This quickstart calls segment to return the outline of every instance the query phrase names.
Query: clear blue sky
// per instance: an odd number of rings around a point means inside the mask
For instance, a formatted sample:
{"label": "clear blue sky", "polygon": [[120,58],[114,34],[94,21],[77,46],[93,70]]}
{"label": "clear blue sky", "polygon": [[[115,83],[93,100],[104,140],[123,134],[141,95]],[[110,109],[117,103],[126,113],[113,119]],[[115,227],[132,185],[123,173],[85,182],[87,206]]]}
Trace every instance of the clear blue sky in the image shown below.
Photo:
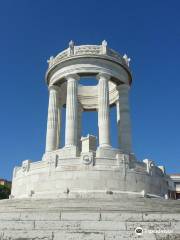
{"label": "clear blue sky", "polygon": [[[102,40],[106,39],[109,46],[122,54],[126,53],[132,58],[131,67],[133,74],[133,81],[130,99],[133,134],[133,149],[138,159],[150,158],[156,161],[159,165],[165,165],[168,172],[180,172],[180,72],[180,1],[159,0],[155,1],[133,0],[126,1],[116,0],[93,0],[89,1],[81,0],[48,0],[7,0],[1,1],[0,12],[0,64],[1,68],[0,75],[1,90],[0,101],[0,177],[11,178],[13,167],[21,164],[22,160],[29,159],[36,161],[41,159],[44,152],[48,101],[48,93],[44,78],[47,67],[46,61],[51,55],[55,55],[66,47],[72,38],[76,44],[100,44]],[[82,134],[94,133],[95,129],[92,125],[88,114],[83,114],[83,121],[85,128]],[[112,128],[111,138],[114,146],[116,146],[116,128]],[[112,122],[116,122],[112,109]]]}

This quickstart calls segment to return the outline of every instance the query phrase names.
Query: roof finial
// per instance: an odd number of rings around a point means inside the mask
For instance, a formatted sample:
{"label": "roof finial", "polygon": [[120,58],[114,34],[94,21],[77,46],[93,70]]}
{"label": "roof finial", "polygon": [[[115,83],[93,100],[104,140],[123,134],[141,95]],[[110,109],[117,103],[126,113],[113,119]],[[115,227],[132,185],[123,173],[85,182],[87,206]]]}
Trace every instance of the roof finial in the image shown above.
{"label": "roof finial", "polygon": [[128,58],[127,54],[124,54],[123,58],[125,61],[128,67],[129,67],[129,64],[131,60],[131,58]]}
{"label": "roof finial", "polygon": [[107,42],[108,41],[104,40],[102,42],[102,54],[107,54]]}
{"label": "roof finial", "polygon": [[74,41],[72,39],[69,43],[69,47],[74,47]]}
{"label": "roof finial", "polygon": [[50,68],[53,64],[54,62],[54,57],[52,55],[47,61],[47,62],[49,65]]}
{"label": "roof finial", "polygon": [[107,46],[107,42],[108,41],[104,40],[102,41],[102,45]]}
{"label": "roof finial", "polygon": [[71,40],[69,43],[69,55],[74,55],[74,41]]}

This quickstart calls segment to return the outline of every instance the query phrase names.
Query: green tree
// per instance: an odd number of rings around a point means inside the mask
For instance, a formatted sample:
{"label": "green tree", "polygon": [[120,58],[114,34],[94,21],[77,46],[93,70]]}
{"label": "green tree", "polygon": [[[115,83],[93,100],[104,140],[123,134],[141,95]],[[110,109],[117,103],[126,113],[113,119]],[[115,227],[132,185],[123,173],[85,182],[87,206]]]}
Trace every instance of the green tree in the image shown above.
{"label": "green tree", "polygon": [[0,199],[5,199],[9,198],[10,193],[11,191],[9,187],[7,186],[0,185]]}

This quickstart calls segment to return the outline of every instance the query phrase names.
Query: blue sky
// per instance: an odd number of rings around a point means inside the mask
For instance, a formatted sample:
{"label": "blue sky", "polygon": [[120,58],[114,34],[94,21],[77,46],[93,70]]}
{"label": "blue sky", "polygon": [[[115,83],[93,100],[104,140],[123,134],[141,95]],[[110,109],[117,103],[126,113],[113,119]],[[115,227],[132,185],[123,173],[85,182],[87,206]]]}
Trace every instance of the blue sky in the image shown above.
{"label": "blue sky", "polygon": [[[131,112],[133,135],[133,148],[138,160],[149,158],[155,160],[158,165],[165,165],[168,173],[180,172],[180,109],[179,105],[180,95],[180,78],[179,74],[180,64],[180,16],[179,12],[180,6],[180,1],[159,0],[155,1],[131,0],[127,1],[115,0],[93,0],[89,1],[77,0],[66,1],[62,0],[15,0],[1,1],[0,16],[0,49],[1,83],[0,106],[0,177],[11,179],[13,167],[21,164],[22,160],[29,159],[36,161],[41,159],[44,152],[48,101],[48,93],[44,78],[47,67],[46,61],[51,55],[55,55],[68,46],[68,42],[72,39],[78,44],[100,44],[102,40],[106,39],[109,46],[122,54],[126,53],[132,58],[131,67],[133,75],[133,82],[130,95]],[[96,128],[91,123],[97,119],[97,113],[92,114],[92,120],[86,112],[83,116],[84,131],[82,135],[95,133]],[[116,128],[111,126],[111,136],[114,147],[116,145]],[[115,122],[115,108],[111,113],[111,118],[113,125]]]}

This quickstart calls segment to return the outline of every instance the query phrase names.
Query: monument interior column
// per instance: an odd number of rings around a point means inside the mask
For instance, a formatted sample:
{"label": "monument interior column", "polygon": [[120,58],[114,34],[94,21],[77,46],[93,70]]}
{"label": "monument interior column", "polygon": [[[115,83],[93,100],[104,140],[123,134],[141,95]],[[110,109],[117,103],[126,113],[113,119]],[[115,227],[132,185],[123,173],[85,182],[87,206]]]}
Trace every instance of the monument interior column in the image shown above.
{"label": "monument interior column", "polygon": [[58,124],[57,139],[58,145],[60,148],[61,142],[61,132],[62,118],[62,102],[60,102],[60,105],[58,109]]}
{"label": "monument interior column", "polygon": [[67,90],[66,109],[66,119],[65,138],[65,147],[73,146],[77,146],[77,112],[78,108],[77,97],[77,89],[79,76],[77,75],[69,75],[66,77],[67,81]]}
{"label": "monument interior column", "polygon": [[119,139],[121,138],[120,133],[120,108],[119,97],[118,100],[116,102],[116,112],[117,126],[118,132],[117,130],[118,134],[118,142],[119,148],[121,148],[120,143],[121,140]]}
{"label": "monument interior column", "polygon": [[79,151],[81,151],[81,136],[82,122],[82,115],[83,109],[80,102],[78,102],[78,116],[77,131],[77,143]]}
{"label": "monument interior column", "polygon": [[99,79],[98,90],[98,118],[99,136],[99,146],[102,147],[110,147],[110,138],[109,119],[109,86],[108,82],[110,78],[110,76],[106,74],[98,74],[97,79]]}
{"label": "monument interior column", "polygon": [[53,85],[49,87],[49,98],[48,117],[47,124],[46,143],[46,152],[51,151],[58,149],[59,145],[59,128],[60,120],[59,122],[60,117],[59,114],[60,114],[59,110],[60,98],[60,88],[57,86],[56,86]]}
{"label": "monument interior column", "polygon": [[118,118],[121,117],[118,120],[118,128],[119,134],[118,132],[119,140],[119,144],[122,150],[127,153],[130,153],[132,149],[130,148],[132,148],[131,129],[130,117],[129,102],[129,85],[125,84],[122,84],[117,87],[117,88],[119,92],[119,97],[117,107],[117,116]]}

